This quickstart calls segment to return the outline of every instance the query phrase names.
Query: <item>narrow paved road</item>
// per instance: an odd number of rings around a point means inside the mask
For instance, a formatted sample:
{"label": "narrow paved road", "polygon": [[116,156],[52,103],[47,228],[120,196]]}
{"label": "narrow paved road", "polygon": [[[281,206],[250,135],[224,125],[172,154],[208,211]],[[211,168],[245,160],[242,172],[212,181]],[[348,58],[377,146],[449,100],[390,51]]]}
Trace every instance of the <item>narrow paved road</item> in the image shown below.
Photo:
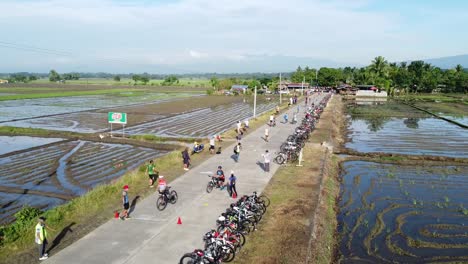
{"label": "narrow paved road", "polygon": [[[222,165],[227,177],[232,169],[237,177],[237,190],[239,195],[250,194],[254,191],[261,192],[279,167],[272,162],[270,173],[265,173],[257,163],[262,161],[262,154],[267,149],[273,153],[278,151],[281,144],[294,130],[296,125],[277,122],[277,126],[270,129],[270,141],[266,142],[262,139],[266,125],[247,135],[242,141],[243,147],[239,162],[235,163],[231,157],[233,153],[231,148],[225,149],[221,155],[215,155],[175,180],[170,185],[178,192],[179,200],[175,205],[169,204],[165,210],[161,212],[157,210],[155,204],[157,196],[153,195],[138,203],[130,219],[126,221],[116,220],[111,220],[57,254],[48,259],[45,263],[132,263],[136,264],[147,263],[177,263],[183,254],[192,251],[196,248],[202,248],[202,237],[206,232],[215,227],[215,219],[235,200],[227,196],[227,191],[214,190],[209,195],[205,190],[208,179],[206,172],[215,172],[218,165]],[[317,103],[322,99],[323,95],[313,95],[311,101]],[[297,106],[293,106],[288,112],[290,117],[297,110]],[[304,104],[300,103],[300,117],[303,117]],[[178,216],[182,221],[182,225],[177,225]]]}

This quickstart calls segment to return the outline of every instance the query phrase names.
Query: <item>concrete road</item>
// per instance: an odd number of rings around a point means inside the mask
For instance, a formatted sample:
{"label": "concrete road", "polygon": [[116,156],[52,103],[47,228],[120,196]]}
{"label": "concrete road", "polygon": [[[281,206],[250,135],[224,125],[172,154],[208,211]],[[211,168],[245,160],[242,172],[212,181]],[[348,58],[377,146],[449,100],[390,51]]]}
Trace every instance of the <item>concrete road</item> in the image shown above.
{"label": "concrete road", "polygon": [[[273,154],[278,151],[281,144],[294,130],[296,125],[277,122],[277,126],[270,129],[270,141],[266,142],[262,139],[267,124],[250,133],[242,139],[243,148],[240,155],[240,159],[237,164],[231,157],[233,153],[232,147],[225,149],[221,155],[215,155],[170,183],[173,189],[177,191],[179,199],[176,204],[169,204],[164,211],[158,211],[156,207],[157,194],[155,194],[136,204],[135,210],[131,215],[131,219],[124,221],[113,219],[50,258],[43,263],[94,263],[98,264],[107,263],[130,263],[134,264],[149,263],[177,263],[183,254],[203,247],[202,236],[211,229],[215,228],[215,222],[219,215],[235,200],[227,196],[227,192],[215,189],[209,194],[205,191],[208,181],[207,172],[215,172],[218,165],[222,165],[227,179],[232,169],[237,177],[237,190],[239,195],[250,194],[254,191],[261,192],[279,167],[275,163],[271,163],[270,173],[264,172],[258,163],[264,161],[261,155],[267,149]],[[318,103],[323,96],[313,94],[311,102]],[[293,106],[288,112],[291,120],[293,112],[297,110],[297,106]],[[301,101],[299,118],[303,117],[304,105]],[[178,216],[182,221],[182,225],[177,225]],[[277,121],[283,121],[281,116]]]}

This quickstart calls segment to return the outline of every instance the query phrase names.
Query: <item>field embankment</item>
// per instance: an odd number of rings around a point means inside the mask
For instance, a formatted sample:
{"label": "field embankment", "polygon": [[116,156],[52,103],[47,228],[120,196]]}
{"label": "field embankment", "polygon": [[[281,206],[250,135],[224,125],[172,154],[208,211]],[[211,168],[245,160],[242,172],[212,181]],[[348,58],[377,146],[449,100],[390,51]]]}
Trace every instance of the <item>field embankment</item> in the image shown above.
{"label": "field embankment", "polygon": [[271,204],[256,232],[249,236],[249,241],[241,251],[235,263],[330,263],[334,256],[335,243],[336,218],[335,205],[339,190],[339,185],[337,181],[338,171],[338,157],[332,154],[330,150],[320,143],[325,141],[329,144],[340,144],[341,140],[340,131],[342,105],[340,96],[334,96],[323,113],[318,125],[311,135],[311,140],[306,145],[303,151],[304,162],[302,167],[297,167],[293,165],[280,168],[269,183],[264,192],[271,200]]}

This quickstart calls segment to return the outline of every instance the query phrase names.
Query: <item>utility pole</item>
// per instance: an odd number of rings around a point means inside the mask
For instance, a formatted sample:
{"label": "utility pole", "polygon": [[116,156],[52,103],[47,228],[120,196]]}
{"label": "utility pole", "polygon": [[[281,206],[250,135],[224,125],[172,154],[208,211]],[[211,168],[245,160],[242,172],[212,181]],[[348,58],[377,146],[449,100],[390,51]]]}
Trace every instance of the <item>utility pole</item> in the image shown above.
{"label": "utility pole", "polygon": [[315,73],[316,77],[316,87],[318,90],[318,70],[316,70],[316,75]]}
{"label": "utility pole", "polygon": [[255,86],[254,91],[254,105],[253,118],[256,118],[256,110],[257,94],[257,86]]}
{"label": "utility pole", "polygon": [[303,95],[304,85],[305,80],[305,76],[303,76],[303,79],[301,89],[301,97]]}
{"label": "utility pole", "polygon": [[282,81],[281,74],[280,72],[279,90],[280,98],[280,106],[282,102],[282,93],[281,92],[282,90],[281,79]]}

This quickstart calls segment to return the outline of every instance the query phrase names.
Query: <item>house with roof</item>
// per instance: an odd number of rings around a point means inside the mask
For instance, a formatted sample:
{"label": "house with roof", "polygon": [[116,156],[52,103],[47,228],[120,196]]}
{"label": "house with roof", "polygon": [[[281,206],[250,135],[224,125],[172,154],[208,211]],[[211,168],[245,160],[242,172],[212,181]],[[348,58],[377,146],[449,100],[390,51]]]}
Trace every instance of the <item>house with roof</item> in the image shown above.
{"label": "house with roof", "polygon": [[291,90],[309,89],[309,83],[291,83],[287,84],[287,89],[289,90],[293,89]]}
{"label": "house with roof", "polygon": [[248,85],[232,85],[231,90],[231,92],[244,93],[247,91],[248,87]]}

